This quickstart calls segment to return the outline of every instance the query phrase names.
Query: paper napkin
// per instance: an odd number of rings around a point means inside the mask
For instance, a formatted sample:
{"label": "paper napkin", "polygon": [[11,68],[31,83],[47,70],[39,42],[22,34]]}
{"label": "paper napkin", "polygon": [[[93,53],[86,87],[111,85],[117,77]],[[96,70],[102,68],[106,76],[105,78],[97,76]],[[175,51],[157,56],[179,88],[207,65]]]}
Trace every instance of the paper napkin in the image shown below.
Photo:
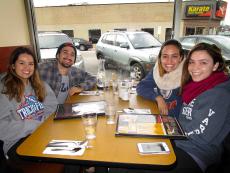
{"label": "paper napkin", "polygon": [[122,110],[126,113],[133,114],[151,114],[151,110],[149,109],[138,109],[126,108],[128,109],[124,109]]}
{"label": "paper napkin", "polygon": [[44,151],[43,150],[43,154],[48,154],[65,155],[80,156],[84,154],[85,148],[86,150],[87,144],[88,142],[86,141],[82,144],[81,145],[82,141],[66,140],[51,140],[47,145]]}
{"label": "paper napkin", "polygon": [[78,95],[86,95],[99,96],[101,94],[97,91],[83,91]]}

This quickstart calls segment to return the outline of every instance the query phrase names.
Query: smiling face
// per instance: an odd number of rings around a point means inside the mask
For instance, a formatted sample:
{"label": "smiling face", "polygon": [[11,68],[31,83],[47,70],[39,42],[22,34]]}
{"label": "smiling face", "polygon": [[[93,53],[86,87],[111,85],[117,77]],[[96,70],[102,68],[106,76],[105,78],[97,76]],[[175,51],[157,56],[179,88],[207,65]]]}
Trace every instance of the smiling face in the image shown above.
{"label": "smiling face", "polygon": [[163,68],[166,72],[167,73],[174,71],[176,69],[180,63],[182,59],[182,56],[181,58],[179,50],[176,46],[172,45],[168,45],[166,46],[162,49],[162,53],[160,58],[161,62]]}
{"label": "smiling face", "polygon": [[60,65],[66,68],[70,68],[74,63],[75,57],[75,52],[73,48],[69,46],[65,46],[65,48],[64,46],[58,55],[57,54],[58,61]]}
{"label": "smiling face", "polygon": [[213,71],[216,71],[219,65],[219,63],[214,64],[214,62],[212,58],[207,52],[206,50],[200,50],[198,51],[194,51],[191,55],[188,66],[188,70],[190,75],[191,75],[193,81],[197,82],[201,81],[205,79],[211,75]]}
{"label": "smiling face", "polygon": [[23,83],[27,84],[28,83],[28,79],[33,75],[35,68],[34,64],[34,60],[32,56],[28,54],[24,53],[18,56],[18,59],[14,62],[16,63],[12,65],[13,70],[15,70],[15,72],[19,77],[20,78],[22,79]]}

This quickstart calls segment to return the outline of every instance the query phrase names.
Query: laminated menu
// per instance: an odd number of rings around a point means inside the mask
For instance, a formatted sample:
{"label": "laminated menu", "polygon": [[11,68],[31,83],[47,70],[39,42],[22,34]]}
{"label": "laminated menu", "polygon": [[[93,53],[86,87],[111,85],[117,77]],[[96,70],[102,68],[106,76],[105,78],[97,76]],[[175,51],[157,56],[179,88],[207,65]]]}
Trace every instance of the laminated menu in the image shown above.
{"label": "laminated menu", "polygon": [[123,114],[125,113],[118,115],[116,131],[115,135],[117,136],[128,135],[126,136],[147,137],[156,137],[163,138],[182,139],[186,139],[186,136],[182,128],[176,118],[168,116],[149,114]]}
{"label": "laminated menu", "polygon": [[98,115],[105,115],[105,101],[93,101],[89,102],[74,103],[74,104],[69,103],[59,104],[57,107],[54,118],[55,120],[64,119],[77,118],[86,113],[95,113]]}

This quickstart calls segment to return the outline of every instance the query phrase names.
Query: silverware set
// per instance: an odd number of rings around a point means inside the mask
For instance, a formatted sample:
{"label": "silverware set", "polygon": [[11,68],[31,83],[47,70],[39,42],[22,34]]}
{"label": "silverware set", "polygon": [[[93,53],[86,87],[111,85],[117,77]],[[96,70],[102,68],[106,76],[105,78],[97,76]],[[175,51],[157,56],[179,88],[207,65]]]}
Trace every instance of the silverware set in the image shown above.
{"label": "silverware set", "polygon": [[[45,147],[58,147],[56,148],[52,148],[51,151],[64,151],[77,152],[84,148],[88,148],[89,147],[83,145],[88,141],[86,140],[84,140],[80,142],[68,141],[70,142],[66,141],[61,142],[63,141],[52,142],[50,143]],[[59,148],[62,147],[69,147],[69,145],[67,145],[71,143],[75,143],[73,144],[77,145],[77,147],[71,148]]]}
{"label": "silverware set", "polygon": [[54,148],[50,150],[52,151],[64,151],[77,152],[83,148],[81,147],[75,147],[77,148],[68,149]]}

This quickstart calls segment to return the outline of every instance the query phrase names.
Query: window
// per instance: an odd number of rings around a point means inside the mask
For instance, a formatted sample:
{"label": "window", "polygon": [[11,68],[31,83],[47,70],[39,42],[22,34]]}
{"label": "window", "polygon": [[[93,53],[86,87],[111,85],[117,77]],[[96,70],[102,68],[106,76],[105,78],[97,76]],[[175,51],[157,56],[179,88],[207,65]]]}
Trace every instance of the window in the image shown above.
{"label": "window", "polygon": [[89,31],[88,29],[89,41],[90,41],[95,44],[96,43],[97,43],[101,35],[101,30],[99,29],[90,29]]}
{"label": "window", "polygon": [[113,30],[122,31],[127,31],[127,29],[125,28],[116,28]]}
{"label": "window", "polygon": [[165,40],[167,40],[171,39],[173,35],[172,32],[172,28],[166,28],[165,36]]}
{"label": "window", "polygon": [[151,34],[147,33],[132,33],[134,34],[129,34],[127,35],[131,43],[135,49],[148,48],[161,46],[161,45]]}
{"label": "window", "polygon": [[118,35],[117,34],[116,41],[115,45],[118,46],[119,46],[123,43],[127,43],[127,42],[124,36],[120,35]]}
{"label": "window", "polygon": [[150,33],[152,35],[154,35],[154,28],[143,28],[140,30]]}
{"label": "window", "polygon": [[62,43],[66,42],[70,42],[71,41],[70,38],[69,39],[66,35],[62,34],[64,35],[54,35],[56,34],[50,35],[44,35],[40,34],[39,36],[39,40],[40,48],[43,49],[43,48],[50,49],[59,47]]}
{"label": "window", "polygon": [[71,38],[75,37],[74,36],[74,31],[72,30],[62,30],[62,32],[69,36]]}
{"label": "window", "polygon": [[196,34],[202,35],[204,33],[205,27],[196,27]]}
{"label": "window", "polygon": [[203,43],[214,44],[216,44],[210,40],[200,38],[198,42],[198,43],[202,43],[201,42]]}
{"label": "window", "polygon": [[195,45],[196,39],[197,38],[185,38],[182,42],[183,46],[186,47],[191,47]]}
{"label": "window", "polygon": [[113,34],[108,34],[106,38],[106,43],[110,45],[114,45],[115,43],[115,35]]}
{"label": "window", "polygon": [[190,35],[194,35],[195,33],[195,28],[192,28],[186,27],[185,36]]}
{"label": "window", "polygon": [[104,35],[101,40],[101,42],[105,43],[106,45],[106,39],[107,35]]}

